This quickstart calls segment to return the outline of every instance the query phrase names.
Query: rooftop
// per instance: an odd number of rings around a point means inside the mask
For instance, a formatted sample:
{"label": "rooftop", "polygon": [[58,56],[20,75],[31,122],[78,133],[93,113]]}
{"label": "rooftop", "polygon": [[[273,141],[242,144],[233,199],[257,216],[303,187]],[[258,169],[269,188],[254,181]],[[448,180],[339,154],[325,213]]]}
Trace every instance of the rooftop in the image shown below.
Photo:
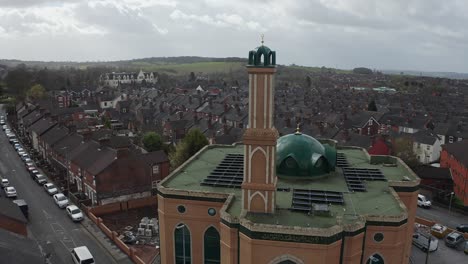
{"label": "rooftop", "polygon": [[[418,181],[417,176],[403,163],[399,159],[388,156],[370,156],[363,149],[350,147],[338,148],[338,153],[342,153],[346,157],[349,167],[356,168],[376,169],[380,170],[387,181],[365,181],[364,185],[366,188],[366,192],[353,192],[349,190],[341,167],[323,177],[315,179],[287,178],[279,176],[277,185],[276,202],[277,209],[275,215],[246,214],[245,218],[255,223],[289,226],[329,228],[336,224],[339,217],[344,224],[354,222],[358,216],[368,216],[385,217],[400,219],[405,213],[404,208],[389,186],[403,186],[408,182],[413,183]],[[215,194],[235,195],[225,210],[233,219],[241,219],[241,189],[200,185],[203,180],[214,170],[227,154],[244,154],[244,146],[239,144],[231,146],[224,145],[210,145],[202,150],[163,181],[160,189],[163,193],[165,188],[169,188],[176,192],[179,190],[181,194],[199,196]],[[330,204],[331,216],[319,216],[291,210],[294,189],[302,189],[343,193],[344,204]],[[289,191],[283,190],[289,188]]]}

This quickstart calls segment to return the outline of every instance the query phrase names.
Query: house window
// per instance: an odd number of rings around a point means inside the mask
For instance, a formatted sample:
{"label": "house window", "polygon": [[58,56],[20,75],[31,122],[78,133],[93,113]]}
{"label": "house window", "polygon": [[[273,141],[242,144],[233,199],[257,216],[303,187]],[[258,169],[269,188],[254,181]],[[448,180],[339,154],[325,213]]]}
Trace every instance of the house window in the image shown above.
{"label": "house window", "polygon": [[104,106],[107,106],[107,102],[104,102]]}
{"label": "house window", "polygon": [[125,113],[127,112],[125,107],[124,109],[123,107],[122,112]]}
{"label": "house window", "polygon": [[156,189],[157,187],[158,182],[161,182],[159,181],[152,181],[152,189]]}
{"label": "house window", "polygon": [[152,170],[153,175],[158,175],[160,173],[159,170],[159,165],[153,165]]}
{"label": "house window", "polygon": [[426,149],[429,151],[431,147],[430,144],[429,146],[428,144]]}
{"label": "house window", "polygon": [[373,125],[373,120],[371,118],[368,123],[370,127],[371,126]]}

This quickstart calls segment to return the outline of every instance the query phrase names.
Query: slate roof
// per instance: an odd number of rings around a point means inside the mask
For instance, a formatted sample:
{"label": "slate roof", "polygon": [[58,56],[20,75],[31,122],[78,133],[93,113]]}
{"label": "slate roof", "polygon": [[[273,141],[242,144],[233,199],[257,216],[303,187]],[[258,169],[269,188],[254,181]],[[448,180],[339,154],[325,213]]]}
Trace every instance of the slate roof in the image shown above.
{"label": "slate roof", "polygon": [[350,127],[356,127],[361,128],[365,126],[368,121],[372,118],[376,119],[374,120],[378,122],[379,122],[382,117],[385,114],[380,112],[367,111],[363,111],[357,113],[353,115],[348,115],[348,120],[344,123],[346,124]]}
{"label": "slate roof", "polygon": [[23,118],[23,123],[25,127],[28,127],[37,121],[41,118],[43,117],[43,113],[42,115],[39,110],[34,110],[34,111],[27,115]]}
{"label": "slate roof", "polygon": [[42,140],[50,146],[51,146],[55,143],[60,140],[68,134],[69,132],[68,128],[64,127],[58,127],[56,126],[46,132],[42,135]]}
{"label": "slate roof", "polygon": [[67,152],[68,153],[73,150],[82,143],[83,139],[84,138],[80,135],[75,133],[64,137],[60,140],[55,143],[52,148],[57,153],[62,156],[65,156]]}
{"label": "slate roof", "polygon": [[419,130],[419,131],[413,134],[410,134],[410,135],[413,139],[415,142],[428,145],[434,145],[438,139],[439,141],[440,139],[437,135],[432,132],[428,130]]}
{"label": "slate roof", "polygon": [[3,263],[27,264],[34,263],[44,263],[44,259],[42,256],[35,240],[1,229],[0,230],[0,255]]}
{"label": "slate roof", "polygon": [[159,150],[161,151],[155,151],[143,154],[140,154],[138,157],[139,160],[141,160],[148,165],[156,164],[160,163],[167,162],[169,161],[168,157],[163,150]]}
{"label": "slate roof", "polygon": [[468,148],[468,140],[464,140],[449,144],[447,144],[443,145],[442,148],[452,155],[461,163],[468,167],[468,155],[466,155],[466,151]]}
{"label": "slate roof", "polygon": [[41,135],[48,130],[56,125],[57,123],[49,118],[43,118],[31,125],[29,129],[34,132],[38,135]]}
{"label": "slate roof", "polygon": [[4,197],[0,197],[0,214],[15,220],[26,224],[27,220],[18,206],[9,199]]}

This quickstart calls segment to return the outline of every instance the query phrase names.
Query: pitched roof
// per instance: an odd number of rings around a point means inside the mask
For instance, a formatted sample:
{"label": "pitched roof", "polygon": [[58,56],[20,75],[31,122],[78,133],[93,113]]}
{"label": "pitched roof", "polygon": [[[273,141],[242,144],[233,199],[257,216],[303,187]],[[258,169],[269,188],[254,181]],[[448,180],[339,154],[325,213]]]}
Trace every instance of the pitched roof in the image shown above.
{"label": "pitched roof", "polygon": [[142,160],[145,163],[150,166],[150,165],[155,164],[161,163],[169,161],[168,157],[164,151],[162,150],[158,151],[155,151],[142,154],[138,155],[138,159]]}
{"label": "pitched roof", "polygon": [[27,115],[23,118],[23,123],[25,127],[29,127],[29,126],[37,121],[41,118],[42,118],[43,114],[38,110],[34,110],[34,111]]}
{"label": "pitched roof", "polygon": [[452,155],[461,163],[468,167],[468,155],[466,155],[466,151],[468,148],[468,140],[463,140],[461,141],[456,142],[449,144],[443,145],[442,148]]}
{"label": "pitched roof", "polygon": [[438,139],[439,140],[441,139],[434,133],[428,130],[419,130],[419,131],[413,134],[410,134],[411,136],[415,142],[424,144],[429,145],[434,145]]}
{"label": "pitched roof", "polygon": [[55,143],[60,140],[68,134],[69,132],[68,128],[55,126],[51,129],[45,132],[42,136],[42,140],[50,146],[51,146]]}
{"label": "pitched roof", "polygon": [[81,144],[83,140],[83,136],[75,133],[74,134],[68,135],[64,137],[60,140],[55,143],[52,148],[57,153],[62,156],[64,156],[72,150],[74,149]]}
{"label": "pitched roof", "polygon": [[42,135],[43,133],[47,131],[51,128],[55,126],[57,123],[49,118],[42,118],[30,126],[30,130],[34,132],[38,135]]}

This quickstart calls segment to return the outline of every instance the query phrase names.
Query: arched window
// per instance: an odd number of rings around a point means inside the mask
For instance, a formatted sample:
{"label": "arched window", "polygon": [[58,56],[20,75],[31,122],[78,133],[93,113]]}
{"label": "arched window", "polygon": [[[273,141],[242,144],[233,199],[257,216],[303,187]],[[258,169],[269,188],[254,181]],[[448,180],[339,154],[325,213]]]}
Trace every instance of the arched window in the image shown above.
{"label": "arched window", "polygon": [[219,264],[220,262],[220,237],[219,232],[213,227],[209,227],[206,231],[204,235],[204,263],[207,264]]}
{"label": "arched window", "polygon": [[295,264],[297,263],[291,260],[284,260],[286,261],[282,261],[279,263],[277,264]]}
{"label": "arched window", "polygon": [[191,264],[191,241],[190,232],[186,225],[181,223],[177,225],[174,232],[175,250],[175,263],[178,264]]}
{"label": "arched window", "polygon": [[371,255],[367,261],[366,264],[384,264],[384,262],[383,258],[380,254],[376,253],[372,255]]}

